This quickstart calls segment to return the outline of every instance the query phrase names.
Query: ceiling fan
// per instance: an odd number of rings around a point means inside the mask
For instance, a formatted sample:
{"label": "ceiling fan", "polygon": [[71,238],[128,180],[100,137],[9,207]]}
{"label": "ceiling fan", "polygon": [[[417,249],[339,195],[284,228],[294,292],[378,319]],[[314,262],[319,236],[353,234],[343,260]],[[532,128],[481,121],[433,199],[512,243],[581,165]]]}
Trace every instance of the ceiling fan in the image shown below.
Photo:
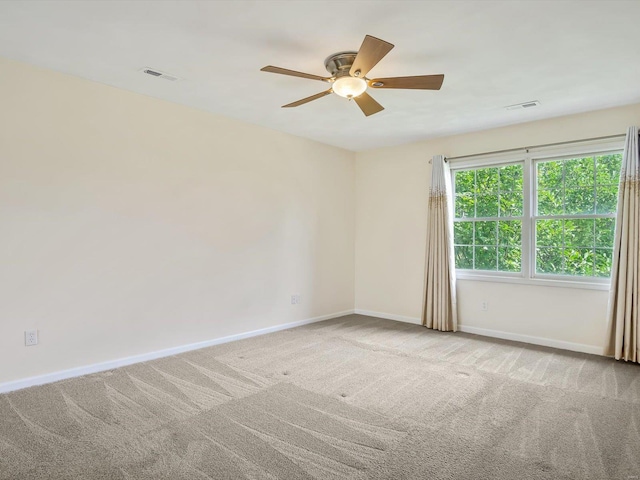
{"label": "ceiling fan", "polygon": [[262,68],[262,71],[328,82],[332,87],[325,91],[283,106],[282,108],[296,107],[318,99],[333,93],[355,101],[366,117],[385,109],[365,91],[368,87],[375,88],[439,90],[444,80],[444,75],[430,75],[368,79],[366,75],[395,45],[369,35],[366,35],[359,51],[347,51],[334,54],[325,59],[325,67],[332,76],[324,77],[268,65]]}

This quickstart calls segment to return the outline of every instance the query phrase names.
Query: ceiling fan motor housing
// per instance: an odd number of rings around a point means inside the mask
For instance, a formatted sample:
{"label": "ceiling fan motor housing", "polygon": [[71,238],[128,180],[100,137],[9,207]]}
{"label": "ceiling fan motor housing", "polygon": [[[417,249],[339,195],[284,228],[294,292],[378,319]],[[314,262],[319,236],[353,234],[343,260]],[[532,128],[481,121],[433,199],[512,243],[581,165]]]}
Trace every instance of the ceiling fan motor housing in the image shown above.
{"label": "ceiling fan motor housing", "polygon": [[337,78],[349,75],[349,72],[358,52],[352,51],[346,51],[334,54],[328,57],[327,58],[324,63],[327,70],[332,76]]}

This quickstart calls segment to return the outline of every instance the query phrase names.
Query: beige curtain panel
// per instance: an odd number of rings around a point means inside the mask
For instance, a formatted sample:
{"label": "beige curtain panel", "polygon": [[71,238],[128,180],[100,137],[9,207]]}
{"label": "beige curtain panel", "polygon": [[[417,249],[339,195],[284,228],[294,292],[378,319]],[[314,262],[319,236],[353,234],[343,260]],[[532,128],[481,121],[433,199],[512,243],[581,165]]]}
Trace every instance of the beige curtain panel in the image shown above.
{"label": "beige curtain panel", "polygon": [[432,177],[428,205],[428,221],[426,255],[425,293],[422,320],[422,324],[426,327],[443,331],[457,331],[457,317],[455,268],[453,246],[453,220],[450,171],[442,156],[435,156],[432,160]]}
{"label": "beige curtain panel", "polygon": [[640,171],[640,157],[638,139],[638,127],[630,127],[627,133],[620,180],[614,249],[614,253],[608,314],[609,337],[606,354],[628,361],[640,362],[640,327],[638,319],[639,315],[638,311],[640,290]]}

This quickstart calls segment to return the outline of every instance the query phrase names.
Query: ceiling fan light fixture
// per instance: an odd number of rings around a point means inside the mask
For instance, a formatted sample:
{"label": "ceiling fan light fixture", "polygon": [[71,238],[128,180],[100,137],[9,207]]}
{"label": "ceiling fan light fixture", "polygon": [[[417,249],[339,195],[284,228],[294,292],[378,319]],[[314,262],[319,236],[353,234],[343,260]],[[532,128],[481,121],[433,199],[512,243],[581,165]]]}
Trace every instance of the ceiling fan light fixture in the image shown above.
{"label": "ceiling fan light fixture", "polygon": [[367,83],[364,79],[348,76],[344,76],[336,79],[332,86],[333,92],[340,96],[347,98],[353,98],[358,96],[365,92],[367,88]]}

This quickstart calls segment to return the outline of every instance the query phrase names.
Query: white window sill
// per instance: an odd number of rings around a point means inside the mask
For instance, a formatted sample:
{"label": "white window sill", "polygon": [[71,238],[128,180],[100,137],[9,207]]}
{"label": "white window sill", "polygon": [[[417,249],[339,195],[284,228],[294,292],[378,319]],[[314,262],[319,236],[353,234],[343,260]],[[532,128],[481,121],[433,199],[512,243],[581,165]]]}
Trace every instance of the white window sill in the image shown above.
{"label": "white window sill", "polygon": [[569,279],[565,280],[561,279],[539,278],[526,278],[516,275],[511,276],[507,275],[480,273],[465,271],[456,271],[456,279],[466,281],[478,281],[539,286],[597,290],[606,291],[610,290],[610,281],[582,281],[574,279]]}

